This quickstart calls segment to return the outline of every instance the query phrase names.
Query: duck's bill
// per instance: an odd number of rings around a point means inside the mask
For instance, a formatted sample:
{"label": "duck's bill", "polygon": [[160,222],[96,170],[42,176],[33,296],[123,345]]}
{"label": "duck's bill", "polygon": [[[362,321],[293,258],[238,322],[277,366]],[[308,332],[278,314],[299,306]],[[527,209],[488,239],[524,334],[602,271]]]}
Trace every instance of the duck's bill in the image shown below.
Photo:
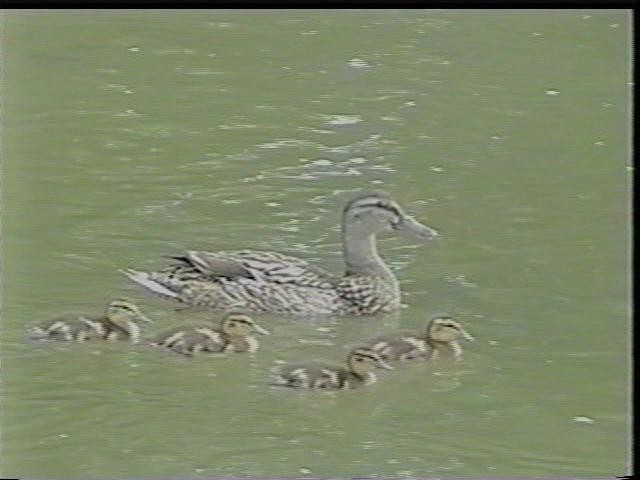
{"label": "duck's bill", "polygon": [[255,331],[261,334],[266,335],[270,335],[270,332],[267,330],[263,328],[258,325],[254,325],[254,327]]}
{"label": "duck's bill", "polygon": [[392,370],[394,369],[394,367],[388,363],[382,360],[378,360],[376,363],[376,366],[383,369]]}
{"label": "duck's bill", "polygon": [[439,233],[434,229],[423,224],[408,216],[406,216],[395,226],[395,230],[400,233],[412,236],[426,240],[430,240],[439,237]]}
{"label": "duck's bill", "polygon": [[461,332],[462,338],[463,338],[468,341],[474,341],[475,339],[472,335],[467,332],[466,330],[462,329]]}
{"label": "duck's bill", "polygon": [[149,323],[153,323],[153,320],[145,315],[141,313],[139,313],[136,317],[142,321]]}

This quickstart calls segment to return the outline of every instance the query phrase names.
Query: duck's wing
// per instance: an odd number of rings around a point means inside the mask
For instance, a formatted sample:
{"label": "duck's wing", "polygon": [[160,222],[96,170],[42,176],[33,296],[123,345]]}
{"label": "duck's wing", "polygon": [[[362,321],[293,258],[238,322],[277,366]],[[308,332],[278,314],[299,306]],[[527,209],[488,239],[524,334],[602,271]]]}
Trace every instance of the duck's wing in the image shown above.
{"label": "duck's wing", "polygon": [[228,257],[221,252],[214,253],[198,251],[189,251],[186,255],[170,257],[184,264],[193,268],[202,275],[213,278],[217,277],[236,278],[242,277],[247,278],[253,278],[251,272],[244,267],[243,264],[235,259]]}
{"label": "duck's wing", "polygon": [[207,252],[201,251],[190,251],[183,257],[172,257],[193,267],[201,274],[212,279],[217,277],[236,278],[246,278],[281,284],[287,284],[326,289],[331,289],[335,287],[334,280],[328,272],[316,267],[301,259],[276,252],[243,250],[239,251]]}

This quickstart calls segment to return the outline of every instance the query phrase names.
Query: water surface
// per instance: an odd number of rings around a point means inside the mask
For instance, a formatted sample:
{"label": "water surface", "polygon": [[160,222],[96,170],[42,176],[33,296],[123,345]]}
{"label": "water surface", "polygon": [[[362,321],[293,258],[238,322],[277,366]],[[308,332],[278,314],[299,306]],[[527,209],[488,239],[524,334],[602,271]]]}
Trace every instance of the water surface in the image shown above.
{"label": "water surface", "polygon": [[[623,11],[395,11],[3,12],[3,321],[2,326],[3,476],[28,478],[81,478],[247,476],[609,476],[627,473],[629,348],[628,237],[630,66],[630,17]],[[175,305],[146,294],[117,273],[120,267],[157,268],[164,256],[190,249],[273,249],[301,256],[338,274],[342,270],[338,212],[355,192],[375,189],[390,192],[413,216],[440,230],[443,239],[423,246],[393,236],[380,240],[380,251],[401,280],[406,307],[394,316],[300,321],[269,315],[259,320],[274,332],[254,357],[184,359],[126,345],[42,346],[25,342],[23,329],[31,322],[69,311],[99,311],[110,298],[127,295],[156,320],[149,334],[180,321],[216,317],[203,310],[174,311]],[[422,328],[430,314],[444,310],[454,315],[477,337],[461,363],[417,364],[385,375],[371,388],[332,395],[270,389],[265,374],[275,360],[339,359],[361,339],[397,328]]]}

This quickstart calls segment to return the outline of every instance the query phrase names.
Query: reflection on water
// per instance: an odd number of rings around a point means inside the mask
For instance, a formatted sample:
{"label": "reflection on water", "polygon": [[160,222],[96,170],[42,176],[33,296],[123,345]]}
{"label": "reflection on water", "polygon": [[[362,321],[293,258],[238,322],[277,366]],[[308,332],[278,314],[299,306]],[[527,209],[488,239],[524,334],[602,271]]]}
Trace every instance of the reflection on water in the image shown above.
{"label": "reflection on water", "polygon": [[[5,12],[5,121],[3,177],[3,475],[20,477],[319,476],[597,476],[626,473],[628,440],[628,326],[626,202],[629,87],[628,16],[623,12],[480,12],[399,10],[323,12]],[[25,325],[69,311],[91,311],[115,297],[129,296],[157,321],[143,330],[148,336],[179,322],[218,319],[216,314],[150,297],[121,277],[119,267],[155,268],[185,250],[267,249],[297,255],[338,275],[343,269],[339,232],[340,208],[356,191],[388,190],[412,215],[439,230],[443,239],[423,246],[390,236],[379,239],[380,252],[402,282],[404,307],[394,315],[365,318],[259,318],[272,332],[255,355],[183,358],[139,345],[41,345],[24,340]],[[430,315],[444,310],[456,316],[476,337],[461,362],[416,363],[380,375],[380,382],[365,389],[336,393],[294,392],[268,386],[266,374],[274,362],[308,358],[337,362],[364,339],[399,328],[421,329]]]}

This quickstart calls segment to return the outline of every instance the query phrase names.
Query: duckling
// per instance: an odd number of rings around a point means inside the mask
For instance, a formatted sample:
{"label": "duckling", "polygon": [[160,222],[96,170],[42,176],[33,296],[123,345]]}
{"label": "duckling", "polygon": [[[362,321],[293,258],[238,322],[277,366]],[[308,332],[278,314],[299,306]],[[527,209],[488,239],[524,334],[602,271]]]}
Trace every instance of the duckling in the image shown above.
{"label": "duckling", "polygon": [[143,314],[138,306],[125,299],[117,299],[112,301],[107,305],[105,314],[101,316],[67,315],[44,321],[37,325],[30,328],[29,333],[32,338],[42,340],[74,341],[80,343],[97,339],[112,342],[120,340],[128,340],[134,344],[138,343],[141,329],[137,321],[150,322],[153,321]]}
{"label": "duckling", "polygon": [[253,353],[260,347],[257,339],[250,335],[253,331],[268,336],[270,332],[255,323],[254,319],[244,314],[232,313],[223,317],[220,329],[215,329],[209,324],[185,325],[171,329],[162,333],[150,345],[165,347],[177,353],[189,356],[202,351],[214,353],[239,352],[246,352]]}
{"label": "duckling", "polygon": [[367,342],[368,347],[379,354],[386,361],[409,360],[420,357],[432,360],[443,354],[447,354],[460,361],[462,357],[462,348],[457,340],[460,336],[469,342],[475,339],[462,326],[449,315],[443,314],[432,317],[423,333],[415,332],[400,332],[391,335],[377,337]]}
{"label": "duckling", "polygon": [[362,385],[369,385],[376,382],[377,378],[372,370],[376,367],[390,370],[394,368],[384,361],[379,354],[368,348],[356,348],[349,353],[346,360],[347,367],[317,363],[289,365],[278,365],[271,370],[274,380],[274,385],[298,388],[304,388],[338,390],[355,388]]}

